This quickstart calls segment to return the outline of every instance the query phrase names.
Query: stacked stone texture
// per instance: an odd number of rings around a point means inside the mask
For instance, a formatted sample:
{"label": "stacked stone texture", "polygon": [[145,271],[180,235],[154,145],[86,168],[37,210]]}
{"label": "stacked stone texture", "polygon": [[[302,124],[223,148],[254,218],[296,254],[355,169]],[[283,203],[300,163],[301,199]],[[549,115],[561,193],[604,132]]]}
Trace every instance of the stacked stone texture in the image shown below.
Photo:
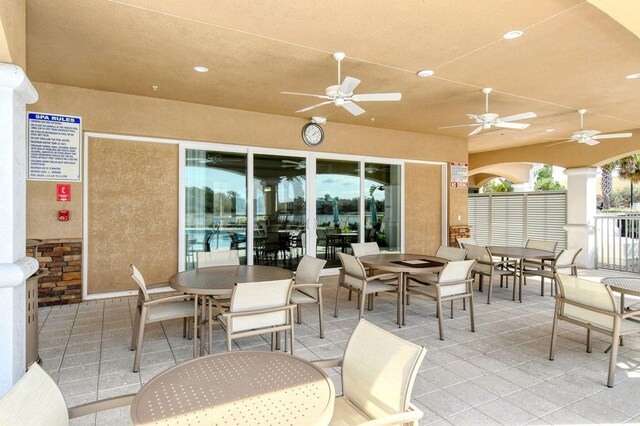
{"label": "stacked stone texture", "polygon": [[452,247],[459,247],[457,242],[457,238],[470,238],[471,236],[470,229],[470,225],[454,225],[449,227],[449,245]]}
{"label": "stacked stone texture", "polygon": [[[39,306],[47,306],[82,302],[82,278],[81,274],[82,252],[82,243],[80,239],[70,239],[68,240],[44,240],[37,246],[37,258],[39,266],[43,273],[38,277],[39,297]],[[28,251],[28,256],[33,253]]]}

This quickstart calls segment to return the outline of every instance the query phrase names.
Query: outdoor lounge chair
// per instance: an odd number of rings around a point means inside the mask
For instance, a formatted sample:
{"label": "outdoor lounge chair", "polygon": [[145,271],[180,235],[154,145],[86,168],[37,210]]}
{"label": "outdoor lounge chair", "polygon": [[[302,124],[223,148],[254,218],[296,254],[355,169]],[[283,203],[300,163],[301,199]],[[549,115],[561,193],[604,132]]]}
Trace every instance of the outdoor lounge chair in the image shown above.
{"label": "outdoor lounge chair", "polygon": [[587,342],[586,349],[589,354],[592,350],[592,330],[612,337],[612,344],[610,348],[610,357],[607,384],[608,388],[614,386],[616,365],[620,337],[629,334],[640,333],[640,311],[620,312],[611,289],[608,285],[571,276],[556,274],[555,281],[559,288],[559,294],[555,295],[556,302],[555,306],[549,359],[553,361],[555,354],[555,345],[558,328],[558,320],[564,320],[587,329]]}
{"label": "outdoor lounge chair", "polygon": [[323,310],[322,289],[323,285],[319,280],[323,268],[327,260],[318,259],[305,254],[299,263],[295,273],[293,289],[291,295],[291,302],[297,304],[297,320],[300,325],[302,321],[302,313],[301,304],[310,303],[316,303],[318,307],[319,327],[320,338],[324,338],[323,317]]}
{"label": "outdoor lounge chair", "polygon": [[343,392],[341,396],[336,397],[331,424],[347,425],[372,424],[378,425],[417,424],[423,413],[410,403],[414,382],[426,352],[425,348],[407,341],[371,324],[362,318],[356,326],[348,342],[343,359],[336,359],[313,361],[319,368],[330,368],[341,367],[342,386]]}
{"label": "outdoor lounge chair", "polygon": [[96,401],[69,408],[67,408],[64,397],[54,381],[37,363],[33,363],[29,369],[24,375],[0,400],[0,425],[24,425],[35,426],[68,425],[70,419],[84,416],[102,411],[131,405],[136,394],[124,395]]}
{"label": "outdoor lounge chair", "polygon": [[443,317],[442,307],[444,302],[451,301],[451,318],[453,318],[453,302],[458,299],[469,300],[469,304],[471,331],[475,332],[473,304],[473,290],[471,274],[477,260],[464,260],[450,262],[437,274],[433,280],[426,278],[423,282],[429,285],[421,285],[414,287],[414,292],[419,293],[437,302],[437,314],[439,326],[439,334],[440,340],[444,340]]}

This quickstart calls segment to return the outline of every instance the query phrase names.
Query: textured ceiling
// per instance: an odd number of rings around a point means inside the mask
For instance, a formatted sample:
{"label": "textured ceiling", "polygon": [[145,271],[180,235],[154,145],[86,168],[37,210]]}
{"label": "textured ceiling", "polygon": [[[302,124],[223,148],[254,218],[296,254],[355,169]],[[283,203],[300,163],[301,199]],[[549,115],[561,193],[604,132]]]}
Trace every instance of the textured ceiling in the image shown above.
{"label": "textured ceiling", "polygon": [[[585,126],[607,132],[640,127],[640,80],[626,80],[625,75],[640,72],[640,38],[589,2],[578,0],[458,0],[454,2],[435,0],[404,0],[400,2],[341,1],[337,0],[312,1],[162,0],[27,0],[27,65],[31,80],[292,116],[325,115],[330,121],[402,130],[465,137],[471,128],[441,129],[437,127],[469,123],[466,113],[484,113],[483,87],[493,87],[489,109],[504,116],[533,110],[539,115],[525,131],[492,131],[469,138],[470,153],[541,142],[545,137],[568,136],[579,127],[578,108],[588,108]],[[368,113],[355,117],[331,104],[300,115],[293,111],[317,102],[314,98],[280,95],[281,90],[322,94],[326,86],[337,83],[336,64],[331,55],[335,50],[347,52],[342,73],[363,80],[356,93],[403,92],[401,102],[361,103]],[[525,30],[524,37],[507,42],[501,34],[513,29]],[[415,76],[417,69],[435,69],[435,77],[421,79]],[[194,65],[208,66],[210,73],[194,73]]]}

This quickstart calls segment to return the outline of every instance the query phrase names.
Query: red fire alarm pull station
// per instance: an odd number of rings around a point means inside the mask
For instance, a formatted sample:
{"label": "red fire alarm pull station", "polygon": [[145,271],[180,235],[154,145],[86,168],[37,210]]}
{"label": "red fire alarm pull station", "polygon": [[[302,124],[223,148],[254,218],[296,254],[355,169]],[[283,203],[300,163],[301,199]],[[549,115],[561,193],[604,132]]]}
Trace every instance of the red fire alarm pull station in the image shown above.
{"label": "red fire alarm pull station", "polygon": [[57,201],[60,202],[67,202],[71,201],[71,185],[69,184],[57,184]]}
{"label": "red fire alarm pull station", "polygon": [[58,213],[58,220],[61,221],[69,221],[69,211],[67,210],[59,210]]}

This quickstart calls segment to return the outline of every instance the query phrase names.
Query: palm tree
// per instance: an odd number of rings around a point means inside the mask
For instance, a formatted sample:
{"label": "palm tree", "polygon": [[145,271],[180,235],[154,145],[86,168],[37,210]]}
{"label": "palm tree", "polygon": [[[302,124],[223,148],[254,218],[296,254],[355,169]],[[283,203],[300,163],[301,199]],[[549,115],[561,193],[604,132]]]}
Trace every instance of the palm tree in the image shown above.
{"label": "palm tree", "polygon": [[640,182],[640,154],[634,154],[634,155],[622,158],[618,160],[619,168],[619,177],[624,180],[630,181],[631,187],[630,208],[633,208],[634,203],[633,190],[634,183]]}
{"label": "palm tree", "polygon": [[610,199],[612,191],[613,183],[613,179],[612,172],[617,166],[618,160],[601,166],[601,181],[602,203],[602,209],[610,209]]}

